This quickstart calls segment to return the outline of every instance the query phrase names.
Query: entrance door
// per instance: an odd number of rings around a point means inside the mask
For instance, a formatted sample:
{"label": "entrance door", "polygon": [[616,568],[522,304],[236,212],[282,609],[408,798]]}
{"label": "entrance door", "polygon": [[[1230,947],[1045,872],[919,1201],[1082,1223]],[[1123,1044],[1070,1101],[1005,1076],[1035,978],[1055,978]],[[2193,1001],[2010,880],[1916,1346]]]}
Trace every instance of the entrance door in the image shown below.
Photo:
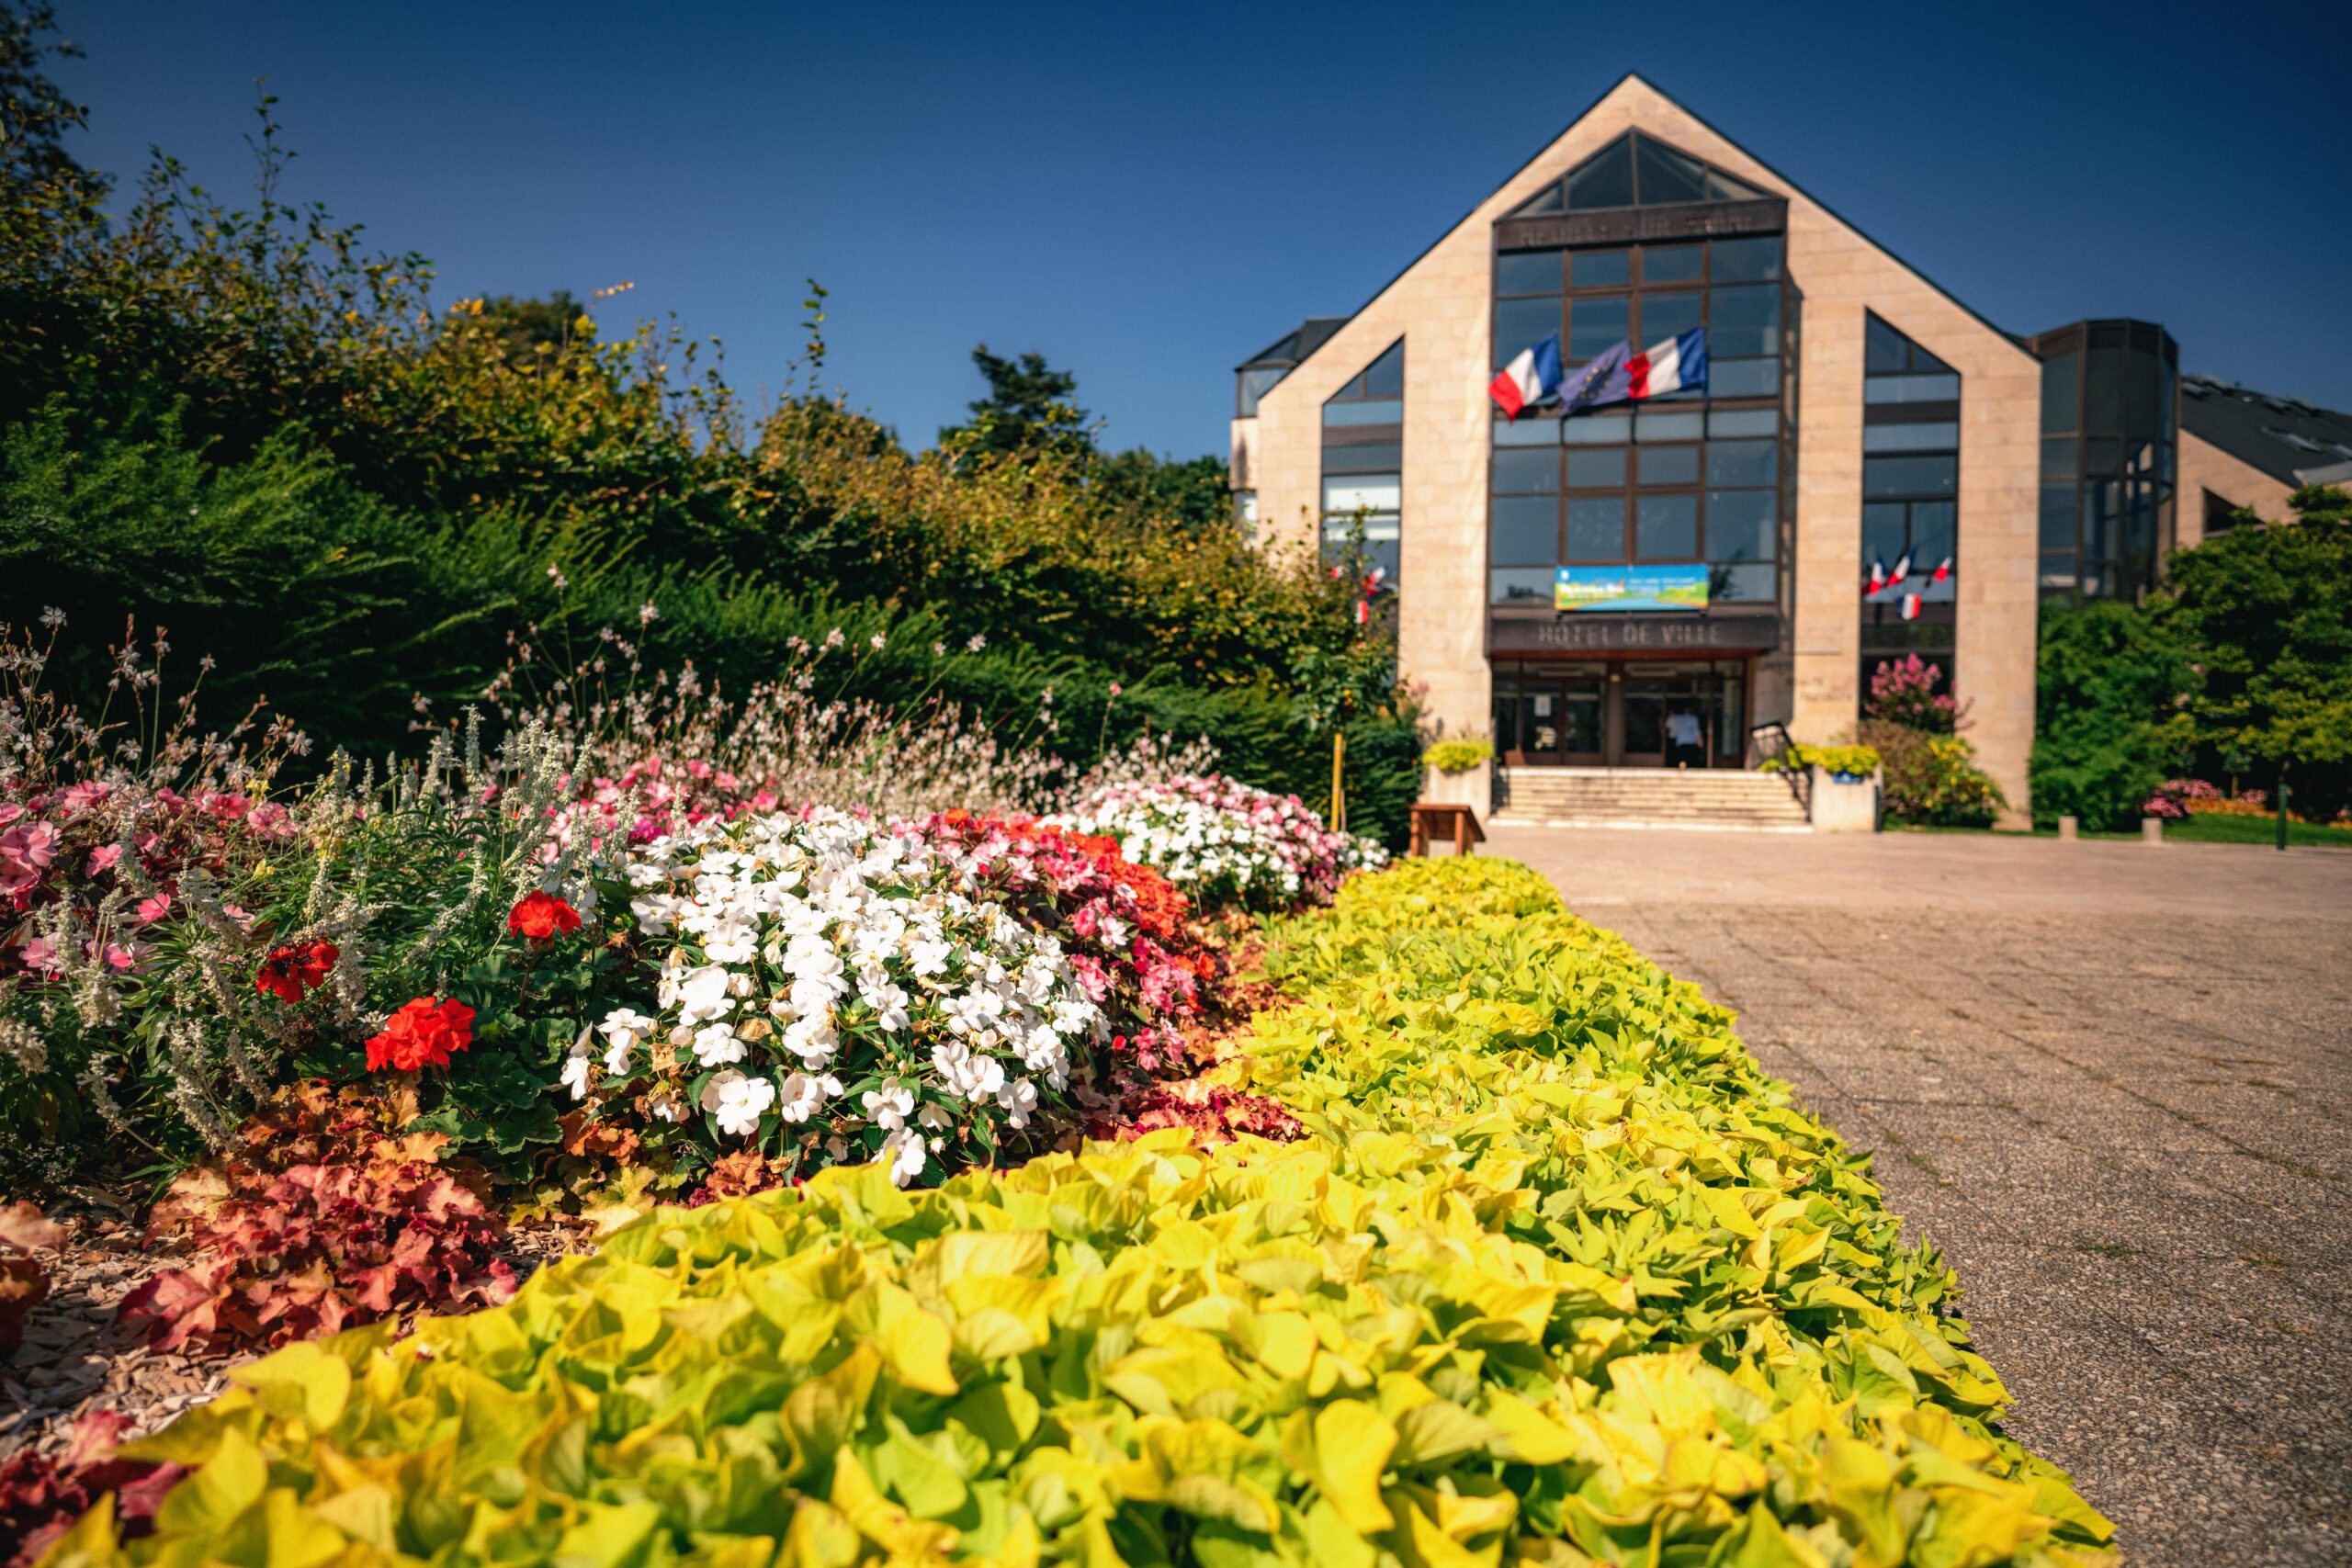
{"label": "entrance door", "polygon": [[1600,765],[1604,758],[1606,682],[1600,666],[1548,670],[1524,669],[1507,682],[1498,678],[1496,689],[1497,740],[1506,766]]}
{"label": "entrance door", "polygon": [[1613,760],[1615,765],[1640,767],[1662,767],[1665,761],[1668,692],[1665,682],[1655,679],[1627,677],[1615,683],[1619,694],[1618,754]]}

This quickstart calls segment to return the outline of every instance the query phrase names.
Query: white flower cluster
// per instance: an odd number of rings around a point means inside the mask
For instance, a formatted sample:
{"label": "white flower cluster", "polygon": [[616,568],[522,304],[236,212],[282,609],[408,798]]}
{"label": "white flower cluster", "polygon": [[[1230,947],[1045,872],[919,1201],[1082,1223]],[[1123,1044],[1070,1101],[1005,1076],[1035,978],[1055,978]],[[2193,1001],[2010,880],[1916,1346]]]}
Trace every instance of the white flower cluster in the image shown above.
{"label": "white flower cluster", "polygon": [[1346,871],[1385,863],[1385,852],[1371,841],[1334,832],[1295,796],[1275,795],[1219,774],[1106,784],[1068,811],[1045,819],[1075,831],[1114,839],[1126,861],[1157,870],[1199,903],[1265,909],[1328,900]]}
{"label": "white flower cluster", "polygon": [[789,1124],[821,1123],[830,1158],[885,1157],[900,1184],[914,1179],[981,1117],[1024,1128],[1047,1093],[1065,1090],[1086,1045],[1106,1027],[1052,936],[1025,928],[922,839],[846,812],[822,810],[709,821],[638,850],[628,865],[639,930],[662,955],[657,1016],[620,1008],[605,1018],[601,1063],[583,1037],[564,1077],[575,1099],[586,1098],[600,1066],[607,1085],[648,1075],[650,1113],[675,1122],[698,1104],[724,1136],[751,1139]]}

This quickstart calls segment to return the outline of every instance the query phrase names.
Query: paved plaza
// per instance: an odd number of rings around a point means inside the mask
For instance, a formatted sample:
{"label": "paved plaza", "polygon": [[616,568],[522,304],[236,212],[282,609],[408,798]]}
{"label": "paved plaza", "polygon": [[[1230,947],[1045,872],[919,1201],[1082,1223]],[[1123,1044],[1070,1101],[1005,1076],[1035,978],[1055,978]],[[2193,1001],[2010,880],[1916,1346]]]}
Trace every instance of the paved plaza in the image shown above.
{"label": "paved plaza", "polygon": [[1742,1015],[1741,1032],[1764,1063],[1850,1144],[1877,1151],[1875,1169],[1910,1236],[1943,1249],[1966,1288],[1963,1312],[2017,1400],[2011,1431],[2075,1475],[2086,1495],[2115,1520],[2130,1563],[2340,1563],[2352,1554],[2352,852],[1921,834],[1844,838],[1691,831],[1496,829],[1487,850],[1525,861],[1555,879],[1571,906]]}

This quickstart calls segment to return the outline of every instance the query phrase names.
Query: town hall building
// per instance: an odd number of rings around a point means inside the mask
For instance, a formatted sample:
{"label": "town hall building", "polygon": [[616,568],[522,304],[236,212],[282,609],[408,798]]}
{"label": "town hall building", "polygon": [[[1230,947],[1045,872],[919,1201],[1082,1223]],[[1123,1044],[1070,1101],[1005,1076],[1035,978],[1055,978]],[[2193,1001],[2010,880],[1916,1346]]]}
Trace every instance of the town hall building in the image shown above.
{"label": "town hall building", "polygon": [[[2275,522],[2298,475],[2352,460],[2352,421],[2286,400],[2267,425],[2236,389],[2179,377],[2177,345],[2154,323],[2097,319],[2026,335],[1997,327],[1646,81],[1630,74],[1351,316],[1311,319],[1239,367],[1230,474],[1240,514],[1262,543],[1336,550],[1355,539],[1390,588],[1403,676],[1424,690],[1426,715],[1447,734],[1493,737],[1505,780],[1523,770],[1750,766],[1757,727],[1779,723],[1799,741],[1827,744],[1856,723],[1875,667],[1913,652],[1939,666],[1971,715],[1967,735],[2014,808],[2027,806],[2038,605],[2053,594],[2136,598],[2154,587],[2165,554],[2245,506]],[[1705,385],[1569,412],[1541,403],[1507,420],[1487,390],[1498,370],[1555,333],[1565,377],[1623,342],[1638,349],[1704,328]],[[1871,572],[1908,560],[1905,580],[1873,591]]]}

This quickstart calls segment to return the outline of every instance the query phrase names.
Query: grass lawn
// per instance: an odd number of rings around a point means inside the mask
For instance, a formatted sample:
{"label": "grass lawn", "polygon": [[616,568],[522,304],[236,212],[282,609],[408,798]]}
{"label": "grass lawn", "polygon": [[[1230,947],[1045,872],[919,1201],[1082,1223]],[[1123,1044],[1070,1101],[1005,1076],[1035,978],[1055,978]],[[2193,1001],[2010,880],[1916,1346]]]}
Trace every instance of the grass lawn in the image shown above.
{"label": "grass lawn", "polygon": [[[2276,817],[2251,817],[2203,814],[2165,823],[2165,835],[2167,840],[2189,842],[2276,844]],[[2290,822],[2288,827],[2290,846],[2314,846],[2352,850],[2352,831],[2317,824]]]}

